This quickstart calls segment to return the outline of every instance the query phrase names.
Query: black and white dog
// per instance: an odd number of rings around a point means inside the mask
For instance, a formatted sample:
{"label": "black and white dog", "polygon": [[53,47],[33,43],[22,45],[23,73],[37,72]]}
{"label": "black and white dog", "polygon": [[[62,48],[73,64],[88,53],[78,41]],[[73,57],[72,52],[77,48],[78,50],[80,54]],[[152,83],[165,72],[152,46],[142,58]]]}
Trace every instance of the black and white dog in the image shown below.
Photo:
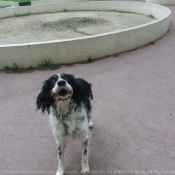
{"label": "black and white dog", "polygon": [[59,158],[58,169],[56,175],[64,175],[64,153],[66,142],[69,137],[75,138],[79,138],[81,142],[83,147],[82,156],[81,173],[84,174],[89,173],[88,153],[89,153],[88,147],[89,139],[89,127],[92,127],[93,125],[90,118],[91,106],[91,101],[93,98],[91,86],[88,82],[80,78],[76,78],[72,75],[68,74],[59,74],[51,76],[48,80],[45,81],[41,91],[38,96],[36,101],[37,109],[41,109],[43,113],[47,111],[50,117],[50,121],[52,126],[53,132],[58,148],[58,160]]}

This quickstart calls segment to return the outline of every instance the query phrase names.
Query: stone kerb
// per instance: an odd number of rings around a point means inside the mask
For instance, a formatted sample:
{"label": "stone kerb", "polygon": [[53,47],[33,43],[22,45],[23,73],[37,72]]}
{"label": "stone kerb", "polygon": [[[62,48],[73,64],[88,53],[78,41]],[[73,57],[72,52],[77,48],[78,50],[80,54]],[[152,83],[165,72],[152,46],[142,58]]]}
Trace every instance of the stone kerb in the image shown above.
{"label": "stone kerb", "polygon": [[140,47],[156,40],[161,37],[167,32],[169,28],[170,18],[171,13],[169,9],[165,7],[153,4],[137,2],[130,2],[126,1],[116,2],[113,1],[109,2],[97,1],[99,2],[88,1],[90,2],[85,2],[63,3],[56,4],[38,5],[27,7],[16,7],[12,8],[4,9],[0,11],[0,18],[10,17],[16,14],[33,13],[31,14],[38,13],[54,12],[63,11],[63,9],[74,11],[83,10],[93,11],[91,10],[108,10],[124,12],[138,13],[146,15],[152,14],[158,20],[146,24],[123,30],[117,31],[96,35],[78,38],[71,39],[57,40],[45,42],[17,44],[0,45],[0,69],[4,69],[4,66],[10,65],[14,62],[21,66],[19,67],[27,68],[31,66],[36,67],[38,62],[39,61],[44,58],[49,58],[53,60],[56,64],[64,64],[87,61],[88,57],[91,55],[92,59],[96,59],[115,54],[131,50]]}
{"label": "stone kerb", "polygon": [[153,3],[161,5],[175,5],[175,0],[146,0],[147,3]]}

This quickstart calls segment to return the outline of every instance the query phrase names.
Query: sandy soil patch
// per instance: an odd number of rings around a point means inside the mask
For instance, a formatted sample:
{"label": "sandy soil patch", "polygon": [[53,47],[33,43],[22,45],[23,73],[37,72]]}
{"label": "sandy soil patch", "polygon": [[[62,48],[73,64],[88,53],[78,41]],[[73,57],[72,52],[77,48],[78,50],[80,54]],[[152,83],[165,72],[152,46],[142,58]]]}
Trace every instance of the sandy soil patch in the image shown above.
{"label": "sandy soil patch", "polygon": [[81,11],[77,12],[68,12],[50,13],[30,15],[25,16],[15,17],[4,19],[0,19],[0,45],[7,44],[13,44],[26,43],[56,40],[74,38],[87,36],[92,35],[105,33],[128,28],[136,26],[150,22],[156,19],[146,16],[137,14],[102,11]]}

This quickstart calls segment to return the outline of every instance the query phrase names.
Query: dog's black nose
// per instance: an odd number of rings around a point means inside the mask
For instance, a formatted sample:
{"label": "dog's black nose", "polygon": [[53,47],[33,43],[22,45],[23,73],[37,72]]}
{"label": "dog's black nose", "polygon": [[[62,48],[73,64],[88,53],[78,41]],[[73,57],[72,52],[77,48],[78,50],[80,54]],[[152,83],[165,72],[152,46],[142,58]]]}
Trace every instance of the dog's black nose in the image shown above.
{"label": "dog's black nose", "polygon": [[66,83],[66,81],[62,80],[57,83],[59,86],[64,86]]}

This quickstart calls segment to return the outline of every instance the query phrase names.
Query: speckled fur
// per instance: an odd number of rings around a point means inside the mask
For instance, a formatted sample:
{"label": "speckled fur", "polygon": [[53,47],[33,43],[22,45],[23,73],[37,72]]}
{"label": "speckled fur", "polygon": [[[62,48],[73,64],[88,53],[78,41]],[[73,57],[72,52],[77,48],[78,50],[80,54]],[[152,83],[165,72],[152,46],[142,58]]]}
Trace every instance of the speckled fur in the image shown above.
{"label": "speckled fur", "polygon": [[[43,112],[46,111],[49,113],[50,121],[53,130],[53,134],[55,138],[58,149],[58,167],[56,175],[64,175],[65,166],[64,161],[64,157],[65,147],[66,143],[69,138],[75,138],[81,141],[83,149],[82,153],[81,174],[85,174],[89,173],[89,166],[88,159],[89,151],[88,147],[89,139],[89,127],[92,127],[93,123],[92,123],[90,118],[91,106],[91,99],[93,99],[91,88],[91,85],[83,79],[77,79],[73,76],[68,74],[57,74],[59,75],[54,75],[47,80],[45,82],[40,93],[37,98],[37,109],[41,109]],[[52,94],[52,93],[57,92],[59,87],[58,84],[59,81],[66,81],[65,88],[72,90],[72,94],[71,98],[64,100],[54,100]]]}

